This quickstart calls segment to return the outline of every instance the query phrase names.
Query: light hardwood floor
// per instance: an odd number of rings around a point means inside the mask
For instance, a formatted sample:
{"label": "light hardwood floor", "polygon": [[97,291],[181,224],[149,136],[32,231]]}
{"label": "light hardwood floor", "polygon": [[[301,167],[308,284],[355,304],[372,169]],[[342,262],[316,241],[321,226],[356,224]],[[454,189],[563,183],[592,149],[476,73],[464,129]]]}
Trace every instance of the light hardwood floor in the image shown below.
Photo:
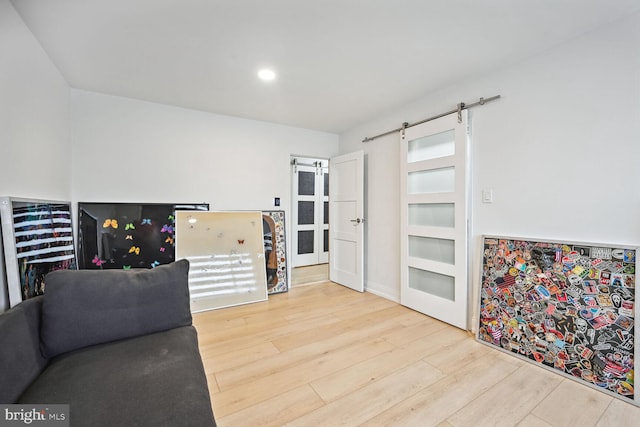
{"label": "light hardwood floor", "polygon": [[292,287],[301,286],[306,286],[310,284],[315,284],[319,282],[326,281],[329,279],[329,264],[318,264],[309,266],[297,267],[291,269],[291,278],[290,282]]}
{"label": "light hardwood floor", "polygon": [[476,342],[473,335],[369,293],[359,293],[330,282],[293,288],[287,293],[273,295],[265,302],[195,314],[194,323],[199,332],[200,348],[208,378],[214,412],[219,426],[398,426],[627,426],[640,426],[640,409],[632,405]]}

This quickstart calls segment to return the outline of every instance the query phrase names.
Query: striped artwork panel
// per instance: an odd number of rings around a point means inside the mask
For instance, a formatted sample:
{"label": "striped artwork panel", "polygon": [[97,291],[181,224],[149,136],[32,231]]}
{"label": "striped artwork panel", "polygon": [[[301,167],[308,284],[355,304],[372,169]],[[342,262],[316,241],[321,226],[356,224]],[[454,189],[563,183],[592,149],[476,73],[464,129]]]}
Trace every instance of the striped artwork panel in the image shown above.
{"label": "striped artwork panel", "polygon": [[38,204],[26,206],[15,207],[13,216],[17,255],[18,260],[24,260],[29,264],[66,261],[74,259],[73,233],[71,219],[71,213],[68,206],[61,204]]}
{"label": "striped artwork panel", "polygon": [[63,269],[76,269],[71,207],[69,203],[57,202],[23,201],[12,200],[13,235],[15,242],[15,256],[20,284],[20,295],[23,300],[45,293],[45,277],[48,272]]}

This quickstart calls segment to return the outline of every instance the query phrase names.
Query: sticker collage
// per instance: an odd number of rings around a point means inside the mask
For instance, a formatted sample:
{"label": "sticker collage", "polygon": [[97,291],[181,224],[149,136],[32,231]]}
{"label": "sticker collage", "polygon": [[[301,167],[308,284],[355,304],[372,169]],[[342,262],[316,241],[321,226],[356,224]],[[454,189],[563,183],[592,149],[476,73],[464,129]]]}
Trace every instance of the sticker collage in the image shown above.
{"label": "sticker collage", "polygon": [[264,242],[268,293],[269,295],[288,291],[286,255],[285,222],[285,211],[263,211],[263,236]]}
{"label": "sticker collage", "polygon": [[478,328],[478,340],[552,369],[627,401],[634,401],[634,342],[636,249],[594,246],[485,237],[483,244],[483,266],[480,294],[480,318]]}

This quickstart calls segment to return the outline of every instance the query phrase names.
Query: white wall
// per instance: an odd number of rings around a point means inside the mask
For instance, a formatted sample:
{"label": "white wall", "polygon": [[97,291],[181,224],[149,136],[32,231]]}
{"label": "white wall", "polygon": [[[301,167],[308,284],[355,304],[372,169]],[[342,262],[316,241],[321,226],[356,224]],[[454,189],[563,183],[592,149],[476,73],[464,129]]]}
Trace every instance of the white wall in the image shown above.
{"label": "white wall", "polygon": [[[42,49],[8,0],[0,0],[0,196],[63,200],[70,200],[71,173],[70,168],[71,150],[69,134],[69,87],[57,69]],[[4,260],[0,250],[0,313],[7,307],[6,282],[4,275]]]}
{"label": "white wall", "polygon": [[[462,82],[455,86],[428,95],[406,107],[344,133],[340,138],[340,153],[364,149],[367,161],[367,220],[368,256],[366,270],[368,291],[399,300],[399,136],[395,134],[363,144],[362,139],[400,126],[402,122],[414,122],[454,108],[457,103],[500,94],[502,99],[470,110],[473,129],[472,144],[472,248],[476,249],[473,256],[472,277],[474,290],[478,285],[480,264],[478,249],[483,234],[491,234],[590,242],[640,244],[640,143],[640,13],[573,40],[521,63]],[[493,189],[495,203],[486,205],[481,202],[481,189]]]}
{"label": "white wall", "polygon": [[0,165],[0,195],[67,200],[70,195],[70,185],[69,88],[66,82],[19,16],[8,0],[0,0],[0,76],[0,140],[2,161]]}
{"label": "white wall", "polygon": [[[325,158],[335,155],[338,150],[338,135],[263,122],[201,112],[152,103],[77,90],[72,90],[73,201],[127,202],[209,202],[214,210],[257,210],[284,209],[290,224],[290,156],[294,154]],[[281,208],[273,207],[273,197],[281,197]]]}

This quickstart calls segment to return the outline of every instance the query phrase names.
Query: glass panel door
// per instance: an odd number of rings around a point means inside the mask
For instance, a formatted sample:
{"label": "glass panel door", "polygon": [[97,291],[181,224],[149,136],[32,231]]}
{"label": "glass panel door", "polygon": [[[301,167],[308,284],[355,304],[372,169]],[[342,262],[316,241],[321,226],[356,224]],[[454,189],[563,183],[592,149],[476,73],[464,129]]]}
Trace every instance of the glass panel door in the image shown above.
{"label": "glass panel door", "polygon": [[293,197],[292,206],[293,229],[292,236],[292,266],[296,267],[324,263],[328,263],[328,230],[329,226],[328,209],[328,161],[324,160],[304,158],[295,158],[292,164],[292,193]]}
{"label": "glass panel door", "polygon": [[414,309],[463,329],[467,328],[468,270],[467,251],[467,188],[467,138],[466,113],[459,123],[457,113],[407,129],[402,138],[401,169],[401,303]]}

